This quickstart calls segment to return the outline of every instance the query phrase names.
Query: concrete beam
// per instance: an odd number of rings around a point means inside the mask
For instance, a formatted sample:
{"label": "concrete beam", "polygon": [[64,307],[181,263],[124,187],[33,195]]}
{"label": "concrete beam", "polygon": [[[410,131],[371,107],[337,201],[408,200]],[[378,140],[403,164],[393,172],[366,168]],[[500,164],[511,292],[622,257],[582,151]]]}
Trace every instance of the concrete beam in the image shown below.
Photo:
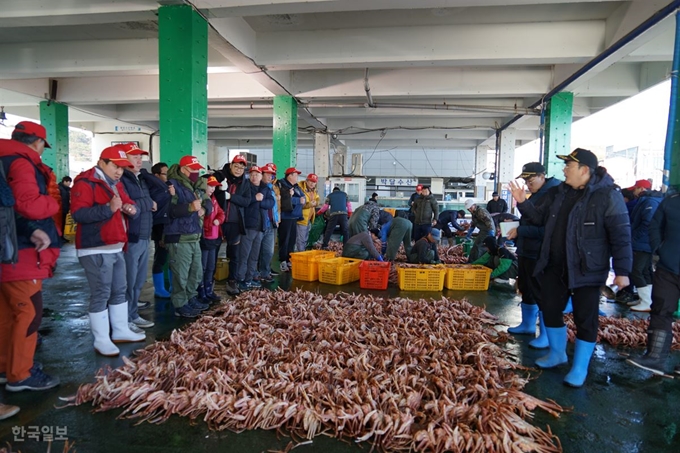
{"label": "concrete beam", "polygon": [[[524,67],[515,67],[429,68],[380,69],[371,71],[370,80],[371,91],[375,102],[380,104],[382,96],[409,98],[413,96],[429,96],[452,97],[479,96],[481,92],[486,96],[521,97],[540,95],[551,89],[552,73],[550,66]],[[291,88],[294,94],[301,98],[337,98],[358,97],[364,95],[364,70],[328,70],[294,71],[291,75]]]}
{"label": "concrete beam", "polygon": [[651,63],[619,63],[612,66],[592,77],[585,83],[578,85],[574,92],[578,97],[630,97],[667,79],[671,71],[671,62],[653,62]]}
{"label": "concrete beam", "polygon": [[623,37],[656,12],[669,4],[669,0],[630,0],[625,2],[621,2],[621,6],[612,14],[606,19],[606,46],[608,47]]}
{"label": "concrete beam", "polygon": [[[577,80],[565,87],[564,91],[570,91],[574,92],[576,89],[611,66],[625,58],[636,50],[667,33],[670,28],[674,30],[675,24],[675,17],[672,15],[657,24],[656,26],[645,32],[637,38],[609,56],[591,69],[585,74]],[[559,84],[567,78],[560,79],[555,78],[555,85]]]}
{"label": "concrete beam", "polygon": [[0,77],[5,79],[20,78],[54,77],[90,73],[108,74],[123,71],[137,71],[141,72],[157,70],[158,62],[158,39],[121,39],[119,40],[106,40],[14,43],[0,46],[0,61],[3,61]]}
{"label": "concrete beam", "polygon": [[88,15],[91,21],[85,23],[96,23],[104,17],[133,13],[137,15],[156,11],[158,4],[158,0],[136,0],[132,1],[102,0],[70,0],[66,2],[46,2],[42,0],[24,0],[17,2],[4,2],[0,11],[0,21],[10,20],[13,26],[36,26],[49,25],[49,23],[44,24],[39,21],[49,19],[66,24],[73,24],[67,20]]}
{"label": "concrete beam", "polygon": [[437,9],[460,7],[485,7],[516,5],[529,5],[579,3],[598,3],[605,0],[420,0],[416,3],[410,0],[279,0],[274,3],[270,0],[193,0],[192,3],[199,8],[209,8],[212,14],[218,17],[235,16],[248,16],[282,14],[303,14],[308,13],[374,10],[410,10],[415,8],[432,9]]}
{"label": "concrete beam", "polygon": [[[59,86],[57,100],[64,103],[73,104],[112,103],[117,104],[145,102],[157,102],[159,98],[159,84],[158,77],[153,75],[138,75],[140,76],[80,77],[59,79]],[[208,96],[210,101],[266,99],[270,99],[273,95],[246,75],[241,73],[221,73],[219,74],[208,74]]]}
{"label": "concrete beam", "polygon": [[[49,42],[29,42],[0,45],[0,58],[4,62],[0,71],[0,79],[48,78],[89,76],[134,75],[158,75],[158,39],[147,39],[84,40]],[[237,72],[238,70],[234,65],[214,49],[209,49],[209,73]]]}
{"label": "concrete beam", "polygon": [[[347,29],[262,33],[257,35],[257,63],[270,69],[283,70],[327,68],[379,66],[406,67],[421,63],[429,66],[438,64],[449,65],[461,64],[493,65],[499,63],[521,65],[527,64],[566,63],[585,62],[603,50],[605,26],[602,20],[566,22],[545,22],[513,24],[478,24],[447,26],[426,26],[379,28]],[[436,46],[432,43],[450,43]]]}

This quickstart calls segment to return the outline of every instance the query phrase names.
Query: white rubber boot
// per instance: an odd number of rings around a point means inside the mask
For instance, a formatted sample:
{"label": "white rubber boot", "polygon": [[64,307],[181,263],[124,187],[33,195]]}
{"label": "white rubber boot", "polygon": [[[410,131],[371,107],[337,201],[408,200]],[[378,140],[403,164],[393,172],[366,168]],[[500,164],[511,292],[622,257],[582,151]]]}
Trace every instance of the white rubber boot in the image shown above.
{"label": "white rubber boot", "polygon": [[91,330],[94,336],[94,349],[100,354],[104,356],[117,356],[120,351],[111,340],[109,333],[110,328],[109,317],[109,312],[106,310],[98,313],[89,313],[89,315]]}
{"label": "white rubber boot", "polygon": [[146,337],[144,333],[136,333],[130,330],[128,324],[128,302],[115,305],[110,305],[108,307],[112,333],[111,338],[114,343],[135,342],[144,341]]}
{"label": "white rubber boot", "polygon": [[637,288],[640,303],[631,307],[630,306],[631,310],[641,312],[647,312],[651,311],[652,297],[651,299],[652,289],[652,285],[648,285],[646,286]]}

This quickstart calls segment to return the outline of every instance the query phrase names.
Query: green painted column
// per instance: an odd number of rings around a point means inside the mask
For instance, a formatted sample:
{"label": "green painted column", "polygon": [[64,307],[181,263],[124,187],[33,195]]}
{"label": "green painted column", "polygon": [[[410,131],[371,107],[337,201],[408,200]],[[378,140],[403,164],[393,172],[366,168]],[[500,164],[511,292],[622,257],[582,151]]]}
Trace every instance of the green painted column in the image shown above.
{"label": "green painted column", "polygon": [[277,167],[278,171],[278,177],[283,177],[283,173],[285,169],[296,165],[297,146],[297,102],[292,96],[282,95],[277,95],[274,99],[273,140],[273,160]]}
{"label": "green painted column", "polygon": [[69,176],[69,140],[68,117],[68,108],[65,104],[61,104],[53,101],[40,101],[40,122],[42,126],[46,128],[47,136],[47,141],[52,148],[45,148],[44,152],[42,156],[42,161],[53,169],[59,182],[63,176]]}
{"label": "green painted column", "polygon": [[47,131],[47,142],[53,148],[45,148],[42,157],[42,161],[51,167],[57,177],[57,182],[69,174],[68,161],[68,106],[52,101],[40,101],[40,123]]}
{"label": "green painted column", "polygon": [[545,117],[545,144],[543,160],[547,175],[556,177],[562,180],[562,170],[564,162],[556,157],[558,155],[565,155],[571,152],[570,146],[573,105],[573,93],[563,92],[557,94],[550,99],[547,106]]}
{"label": "green painted column", "polygon": [[160,153],[161,160],[170,164],[178,163],[182,156],[191,154],[199,159],[202,165],[207,166],[207,78],[208,56],[208,24],[190,5],[166,5],[158,8],[159,38]]}

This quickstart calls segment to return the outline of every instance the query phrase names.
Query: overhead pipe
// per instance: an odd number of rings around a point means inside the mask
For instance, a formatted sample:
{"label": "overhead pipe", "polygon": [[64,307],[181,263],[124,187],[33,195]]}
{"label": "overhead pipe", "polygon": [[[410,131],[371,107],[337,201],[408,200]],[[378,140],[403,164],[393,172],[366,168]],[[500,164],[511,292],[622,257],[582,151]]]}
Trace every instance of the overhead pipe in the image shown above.
{"label": "overhead pipe", "polygon": [[[551,90],[538,101],[532,104],[529,108],[534,109],[543,102],[547,102],[556,94],[562,91],[569,85],[584,75],[607,58],[634,40],[672,14],[680,7],[680,0],[674,0],[666,6],[658,11],[648,19],[601,53],[587,63],[581,68]],[[504,130],[513,124],[521,118],[524,114],[519,114],[500,127],[500,131]]]}
{"label": "overhead pipe", "polygon": [[375,107],[371,93],[370,89],[369,80],[369,68],[366,68],[365,70],[364,87],[366,94],[367,99],[368,107],[374,108]]}
{"label": "overhead pipe", "polygon": [[[471,111],[487,113],[518,113],[522,115],[528,115],[537,116],[541,113],[536,109],[523,108],[500,106],[481,106],[454,104],[406,104],[384,103],[374,103],[372,106],[367,103],[318,103],[300,103],[301,106],[307,108],[376,108],[410,109],[427,110],[458,111]],[[218,110],[241,110],[272,109],[274,104],[259,104],[251,103],[249,104],[237,104],[211,105],[207,108]]]}
{"label": "overhead pipe", "polygon": [[670,186],[671,166],[673,157],[672,154],[674,143],[677,139],[676,136],[680,131],[678,127],[677,103],[678,89],[678,78],[680,70],[680,13],[676,12],[676,22],[675,39],[673,59],[671,75],[671,85],[669,111],[667,129],[664,152],[664,163],[662,181],[662,191],[667,192]]}

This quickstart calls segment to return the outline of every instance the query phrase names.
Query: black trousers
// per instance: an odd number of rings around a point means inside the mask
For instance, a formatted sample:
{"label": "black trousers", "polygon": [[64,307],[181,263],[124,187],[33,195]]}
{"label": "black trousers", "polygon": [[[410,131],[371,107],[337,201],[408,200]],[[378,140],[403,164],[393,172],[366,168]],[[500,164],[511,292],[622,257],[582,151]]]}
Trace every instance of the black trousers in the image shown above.
{"label": "black trousers", "polygon": [[432,230],[432,225],[433,224],[430,223],[426,224],[416,224],[415,227],[415,241],[417,241],[422,238],[428,235]]}
{"label": "black trousers", "polygon": [[536,261],[535,259],[519,256],[518,259],[518,278],[517,280],[518,288],[522,295],[522,304],[533,305],[538,304],[540,309],[541,286],[540,281],[533,276],[536,265]]}
{"label": "black trousers", "polygon": [[680,298],[680,276],[658,267],[653,277],[652,300],[650,321],[649,328],[655,330],[657,329],[672,332],[673,313],[678,306],[678,301]]}
{"label": "black trousers", "polygon": [[152,227],[152,238],[154,242],[154,258],[152,268],[152,274],[158,274],[163,273],[165,264],[167,263],[168,256],[168,252],[164,245],[162,240],[163,236],[164,226],[163,224],[157,224]]}
{"label": "black trousers", "polygon": [[338,214],[330,216],[327,222],[326,229],[324,236],[322,247],[327,247],[336,225],[340,226],[342,237],[343,235],[343,246],[349,238],[348,214]]}
{"label": "black trousers", "polygon": [[629,277],[632,284],[638,288],[647,286],[652,284],[653,279],[652,274],[652,254],[647,252],[638,251],[634,251],[633,258],[633,267]]}
{"label": "black trousers", "polygon": [[[229,259],[229,273],[228,282],[235,282],[239,263],[239,253],[241,234],[240,224],[233,222],[226,222],[222,224],[222,229],[224,240],[227,244],[227,256]],[[215,255],[216,257],[219,253],[219,246]]]}
{"label": "black trousers", "polygon": [[541,282],[541,301],[540,305],[546,327],[557,328],[564,326],[563,312],[570,296],[572,298],[574,319],[577,330],[576,337],[582,341],[596,342],[599,323],[599,286],[591,286],[576,288],[571,291],[568,287],[567,267],[549,265],[544,271],[540,278]]}
{"label": "black trousers", "polygon": [[294,251],[294,247],[296,242],[297,232],[297,219],[281,219],[278,230],[279,248],[279,259],[280,263],[286,262],[290,260],[290,253]]}

